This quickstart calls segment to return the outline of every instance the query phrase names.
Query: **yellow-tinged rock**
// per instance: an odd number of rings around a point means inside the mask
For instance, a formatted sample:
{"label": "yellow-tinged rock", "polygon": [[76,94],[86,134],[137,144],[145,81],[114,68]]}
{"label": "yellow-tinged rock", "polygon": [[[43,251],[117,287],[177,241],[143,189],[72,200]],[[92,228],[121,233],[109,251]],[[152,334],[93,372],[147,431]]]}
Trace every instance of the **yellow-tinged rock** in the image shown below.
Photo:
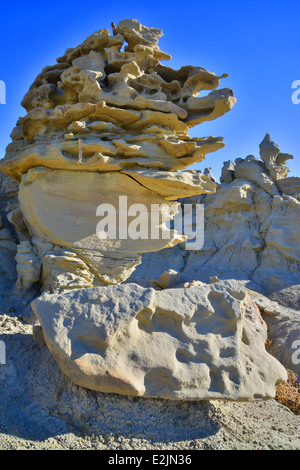
{"label": "yellow-tinged rock", "polygon": [[188,197],[192,195],[215,192],[217,185],[208,177],[196,171],[164,171],[142,170],[128,170],[121,172],[130,176],[145,187],[160,194],[162,196],[167,200],[174,200],[181,198]]}

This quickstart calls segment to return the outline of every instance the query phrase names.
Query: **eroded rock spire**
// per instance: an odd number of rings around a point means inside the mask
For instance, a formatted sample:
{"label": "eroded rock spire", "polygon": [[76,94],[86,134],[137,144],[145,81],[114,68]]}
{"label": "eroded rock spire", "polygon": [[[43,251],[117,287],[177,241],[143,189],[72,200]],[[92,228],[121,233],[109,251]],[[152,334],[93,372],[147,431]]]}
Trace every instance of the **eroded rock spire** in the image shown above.
{"label": "eroded rock spire", "polygon": [[[158,42],[163,33],[160,29],[144,26],[134,19],[121,21],[117,26],[113,25],[113,36],[105,29],[97,31],[78,46],[67,50],[54,66],[45,67],[35,80],[21,103],[28,113],[19,120],[11,135],[13,142],[8,145],[6,155],[0,166],[1,170],[19,182],[20,209],[32,235],[31,239],[45,265],[43,272],[56,277],[71,270],[78,286],[78,265],[84,264],[89,276],[84,277],[87,283],[93,282],[118,283],[124,281],[140,261],[140,253],[170,247],[184,239],[173,231],[168,242],[161,240],[102,242],[95,235],[97,205],[104,201],[116,205],[118,195],[127,195],[129,204],[139,201],[148,206],[152,203],[160,204],[190,195],[215,192],[216,185],[209,176],[193,171],[179,171],[205,158],[206,154],[225,146],[221,137],[190,138],[189,129],[197,124],[215,119],[230,110],[236,101],[230,88],[217,90],[221,79],[228,75],[217,76],[201,67],[185,66],[177,70],[162,65],[160,61],[171,59],[170,55],[160,50]],[[203,90],[211,91],[204,98],[197,95]],[[61,250],[68,250],[63,256],[65,264],[61,261]]]}

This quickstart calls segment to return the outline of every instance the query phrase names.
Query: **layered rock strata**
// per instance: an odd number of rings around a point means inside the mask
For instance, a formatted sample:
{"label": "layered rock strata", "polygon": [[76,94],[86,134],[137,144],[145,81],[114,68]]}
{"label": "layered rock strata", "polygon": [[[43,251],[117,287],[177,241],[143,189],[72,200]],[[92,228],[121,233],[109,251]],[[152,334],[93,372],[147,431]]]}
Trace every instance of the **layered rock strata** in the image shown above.
{"label": "layered rock strata", "polygon": [[[99,204],[112,204],[118,211],[119,196],[127,196],[129,205],[140,202],[151,212],[151,204],[166,205],[165,223],[172,219],[177,210],[175,202],[178,198],[215,191],[216,185],[207,175],[192,171],[179,171],[205,158],[206,154],[225,146],[221,137],[191,138],[188,133],[190,128],[205,121],[213,120],[229,111],[236,101],[230,89],[217,89],[221,79],[228,75],[217,76],[201,67],[185,66],[176,71],[160,63],[172,57],[159,49],[158,41],[162,34],[161,30],[141,25],[137,20],[125,20],[113,27],[113,36],[106,29],[97,31],[78,46],[67,50],[54,66],[45,67],[21,102],[28,113],[19,120],[11,135],[13,141],[9,146],[0,167],[2,171],[20,183],[20,209],[31,235],[27,238],[41,256],[43,289],[51,287],[54,291],[59,282],[55,275],[62,272],[62,260],[66,249],[77,261],[72,264],[66,259],[64,287],[81,287],[83,279],[77,276],[76,264],[84,264],[89,276],[85,278],[86,285],[114,284],[125,281],[140,262],[142,253],[169,247],[185,240],[184,236],[166,228],[170,235],[154,241],[142,236],[137,240],[105,240],[96,236],[97,219],[96,211]],[[49,243],[49,251],[42,253],[38,246]],[[211,90],[206,97],[198,96],[204,90]],[[54,269],[49,273],[49,256]]]}

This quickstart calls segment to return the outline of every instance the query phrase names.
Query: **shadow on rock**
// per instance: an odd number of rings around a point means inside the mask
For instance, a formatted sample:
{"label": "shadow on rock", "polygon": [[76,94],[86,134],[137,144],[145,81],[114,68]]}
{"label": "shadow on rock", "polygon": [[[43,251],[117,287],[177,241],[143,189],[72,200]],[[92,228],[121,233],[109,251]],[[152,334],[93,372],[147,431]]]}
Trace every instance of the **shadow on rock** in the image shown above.
{"label": "shadow on rock", "polygon": [[119,395],[99,393],[74,385],[61,371],[47,348],[35,343],[31,334],[2,334],[0,338],[6,345],[7,360],[5,365],[0,365],[0,429],[2,433],[36,441],[71,433],[83,438],[91,435],[102,436],[105,441],[112,435],[115,439],[121,436],[126,439],[142,439],[154,443],[168,443],[203,439],[216,434],[221,426],[212,418],[213,406],[211,402],[181,402],[157,399],[148,399],[136,397],[124,397]]}

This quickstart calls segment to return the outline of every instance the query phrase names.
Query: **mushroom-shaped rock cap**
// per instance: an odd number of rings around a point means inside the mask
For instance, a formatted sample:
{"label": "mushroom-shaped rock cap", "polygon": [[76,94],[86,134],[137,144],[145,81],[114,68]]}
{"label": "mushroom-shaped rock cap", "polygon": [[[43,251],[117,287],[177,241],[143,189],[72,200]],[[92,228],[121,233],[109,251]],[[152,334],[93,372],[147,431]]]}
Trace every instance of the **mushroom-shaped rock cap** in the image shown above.
{"label": "mushroom-shaped rock cap", "polygon": [[[135,19],[127,19],[113,26],[113,35],[106,29],[101,29],[90,36],[81,44],[74,48],[69,48],[55,65],[45,67],[35,80],[22,102],[28,114],[19,119],[11,135],[13,142],[8,145],[6,155],[0,166],[2,171],[19,181],[24,173],[33,167],[42,166],[52,169],[58,169],[109,172],[129,169],[164,171],[178,171],[205,158],[206,154],[225,146],[221,137],[191,138],[188,133],[190,128],[203,122],[215,119],[229,111],[236,102],[231,89],[217,89],[221,80],[226,74],[218,76],[201,67],[185,66],[177,70],[162,65],[160,61],[171,57],[159,50],[158,41],[162,34],[160,29],[144,26]],[[210,90],[207,96],[197,96],[202,90]]]}

